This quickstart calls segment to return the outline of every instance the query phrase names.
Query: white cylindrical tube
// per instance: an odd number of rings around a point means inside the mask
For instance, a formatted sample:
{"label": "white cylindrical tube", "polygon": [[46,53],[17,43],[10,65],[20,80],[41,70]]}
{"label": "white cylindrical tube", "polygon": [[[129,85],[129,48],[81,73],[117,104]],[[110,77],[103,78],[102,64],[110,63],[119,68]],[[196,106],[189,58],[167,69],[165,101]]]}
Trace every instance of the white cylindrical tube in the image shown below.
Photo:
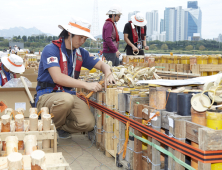
{"label": "white cylindrical tube", "polygon": [[38,149],[36,148],[37,144],[37,140],[35,135],[27,135],[26,137],[25,135],[24,141],[25,147],[26,155],[31,155],[32,152]]}
{"label": "white cylindrical tube", "polygon": [[23,168],[23,157],[21,153],[13,152],[15,153],[11,153],[7,158],[8,164],[8,170],[16,170],[14,169],[18,170],[22,170]]}
{"label": "white cylindrical tube", "polygon": [[41,114],[41,120],[43,120],[43,116],[45,115],[49,115],[50,114],[45,111],[42,111]]}
{"label": "white cylindrical tube", "polygon": [[49,114],[49,108],[47,107],[42,107],[41,110],[41,112],[47,112],[45,113]]}
{"label": "white cylindrical tube", "polygon": [[[1,132],[10,132],[11,131],[10,122],[10,115],[2,115],[1,118],[2,122],[1,120]],[[3,151],[7,150],[6,149],[6,143],[4,140],[2,143]]]}
{"label": "white cylindrical tube", "polygon": [[17,114],[15,117],[15,131],[24,131],[24,116],[21,114]]}
{"label": "white cylindrical tube", "polygon": [[7,136],[5,140],[6,142],[6,147],[7,155],[8,155],[13,152],[18,152],[18,137],[16,136]]}
{"label": "white cylindrical tube", "polygon": [[33,114],[37,114],[37,108],[30,108],[29,111],[29,115]]}
{"label": "white cylindrical tube", "polygon": [[5,115],[9,115],[12,120],[13,116],[14,110],[11,108],[6,108],[5,111]]}
{"label": "white cylindrical tube", "polygon": [[16,109],[16,110],[18,114],[23,114],[24,116],[25,110],[23,108],[20,108]]}
{"label": "white cylindrical tube", "polygon": [[43,129],[43,125],[42,120],[38,122],[38,131],[42,131]]}
{"label": "white cylindrical tube", "polygon": [[35,150],[37,151],[33,151],[31,155],[31,170],[35,170],[33,169],[38,170],[45,169],[45,154],[44,152],[40,150]]}
{"label": "white cylindrical tube", "polygon": [[50,130],[51,124],[51,115],[50,114],[47,114],[43,115],[43,131],[47,131]]}
{"label": "white cylindrical tube", "polygon": [[36,114],[31,114],[29,117],[29,122],[30,120],[29,125],[30,132],[31,131],[38,131],[38,115]]}
{"label": "white cylindrical tube", "polygon": [[[42,122],[43,120],[43,131],[47,131],[50,130],[51,124],[51,115],[49,114],[44,114],[42,120],[43,118]],[[50,139],[47,139],[42,141],[42,145],[43,149],[50,148],[50,143],[51,145]]]}
{"label": "white cylindrical tube", "polygon": [[[17,114],[15,117],[15,131],[18,132],[24,131],[24,118],[23,114]],[[24,144],[23,140],[22,140],[18,142],[18,150],[24,150]]]}

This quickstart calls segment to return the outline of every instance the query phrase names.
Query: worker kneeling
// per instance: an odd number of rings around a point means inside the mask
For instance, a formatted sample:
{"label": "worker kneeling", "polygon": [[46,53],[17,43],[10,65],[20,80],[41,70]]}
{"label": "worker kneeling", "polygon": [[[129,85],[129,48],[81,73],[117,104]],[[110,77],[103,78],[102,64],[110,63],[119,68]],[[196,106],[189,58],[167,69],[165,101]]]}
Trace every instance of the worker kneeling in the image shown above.
{"label": "worker kneeling", "polygon": [[115,82],[113,76],[108,76],[111,72],[109,66],[95,57],[90,57],[89,52],[79,46],[83,45],[87,38],[95,39],[90,33],[90,29],[91,25],[86,21],[79,18],[72,18],[67,25],[58,25],[63,30],[59,36],[59,40],[54,41],[43,49],[39,66],[38,77],[37,79],[38,83],[36,88],[37,94],[35,102],[39,111],[43,107],[48,107],[50,111],[54,116],[53,121],[57,129],[59,137],[65,139],[71,137],[71,133],[91,131],[95,125],[95,120],[86,103],[77,97],[74,88],[84,88],[90,91],[96,92],[101,90],[102,86],[98,82],[89,83],[78,80],[80,72],[82,66],[90,70],[94,68],[101,70],[107,76],[107,83]]}

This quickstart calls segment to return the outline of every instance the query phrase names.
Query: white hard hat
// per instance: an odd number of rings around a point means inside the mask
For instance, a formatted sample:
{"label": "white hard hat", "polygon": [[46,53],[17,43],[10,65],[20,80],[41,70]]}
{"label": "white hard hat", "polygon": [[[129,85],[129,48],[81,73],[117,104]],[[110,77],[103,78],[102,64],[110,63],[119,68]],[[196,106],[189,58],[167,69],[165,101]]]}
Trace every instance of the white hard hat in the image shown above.
{"label": "white hard hat", "polygon": [[87,21],[81,18],[76,17],[72,17],[70,20],[70,22],[66,25],[61,25],[57,26],[61,29],[64,29],[73,34],[86,36],[86,37],[90,38],[95,41],[97,40],[90,34],[90,32],[91,24]]}
{"label": "white hard hat", "polygon": [[144,26],[148,23],[147,22],[143,14],[142,13],[138,13],[135,15],[131,16],[131,20],[134,25],[138,26],[142,27],[140,26]]}
{"label": "white hard hat", "polygon": [[106,15],[116,14],[121,15],[122,15],[122,11],[121,7],[117,5],[113,5],[109,10]]}

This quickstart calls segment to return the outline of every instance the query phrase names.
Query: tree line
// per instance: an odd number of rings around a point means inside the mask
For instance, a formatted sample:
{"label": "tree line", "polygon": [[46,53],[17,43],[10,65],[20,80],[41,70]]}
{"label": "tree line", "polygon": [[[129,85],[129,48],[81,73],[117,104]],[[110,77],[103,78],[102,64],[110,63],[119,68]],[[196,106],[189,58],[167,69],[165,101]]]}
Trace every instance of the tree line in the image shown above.
{"label": "tree line", "polygon": [[[173,50],[190,51],[194,50],[207,51],[221,51],[222,45],[222,43],[221,43],[214,41],[202,40],[200,41],[180,41],[172,42],[168,41],[164,42],[158,41],[147,41],[147,45],[151,48],[149,49],[153,51],[164,50]],[[36,49],[40,48],[39,49],[41,50],[48,44],[53,40],[59,39],[58,38],[58,36],[46,36],[40,35],[42,36],[14,36],[11,41],[16,42],[24,42],[24,43],[25,48]],[[90,50],[98,51],[98,49],[102,49],[102,43],[103,43],[102,39],[97,39],[97,41],[92,41],[88,38],[85,43],[84,43],[82,47],[89,47],[92,49]],[[0,37],[0,46],[1,48],[5,47],[8,48],[9,42],[9,40],[7,40],[2,37]],[[119,45],[119,49],[122,53],[124,51],[126,44],[125,40],[120,40]]]}

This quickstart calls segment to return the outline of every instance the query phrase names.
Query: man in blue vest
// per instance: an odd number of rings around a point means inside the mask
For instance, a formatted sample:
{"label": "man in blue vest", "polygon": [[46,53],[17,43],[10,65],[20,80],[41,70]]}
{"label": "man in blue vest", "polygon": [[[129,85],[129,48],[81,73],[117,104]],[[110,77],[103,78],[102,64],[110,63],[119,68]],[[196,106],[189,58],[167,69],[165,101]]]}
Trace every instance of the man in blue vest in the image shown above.
{"label": "man in blue vest", "polygon": [[115,83],[113,76],[110,75],[111,71],[109,66],[95,57],[91,57],[88,51],[80,47],[83,45],[87,38],[95,39],[90,33],[90,29],[91,25],[85,20],[78,18],[71,18],[70,22],[66,25],[58,25],[63,30],[59,36],[61,38],[48,45],[43,49],[39,66],[38,76],[37,80],[38,84],[36,88],[37,92],[36,105],[39,111],[43,107],[48,107],[50,111],[54,116],[53,120],[57,129],[60,138],[66,139],[71,137],[70,133],[89,131],[93,130],[95,123],[93,115],[84,101],[80,100],[76,95],[74,88],[84,88],[90,91],[96,92],[102,90],[102,86],[96,82],[90,83],[78,80],[80,72],[82,66],[90,70],[94,68],[101,70],[107,78],[107,83]]}

